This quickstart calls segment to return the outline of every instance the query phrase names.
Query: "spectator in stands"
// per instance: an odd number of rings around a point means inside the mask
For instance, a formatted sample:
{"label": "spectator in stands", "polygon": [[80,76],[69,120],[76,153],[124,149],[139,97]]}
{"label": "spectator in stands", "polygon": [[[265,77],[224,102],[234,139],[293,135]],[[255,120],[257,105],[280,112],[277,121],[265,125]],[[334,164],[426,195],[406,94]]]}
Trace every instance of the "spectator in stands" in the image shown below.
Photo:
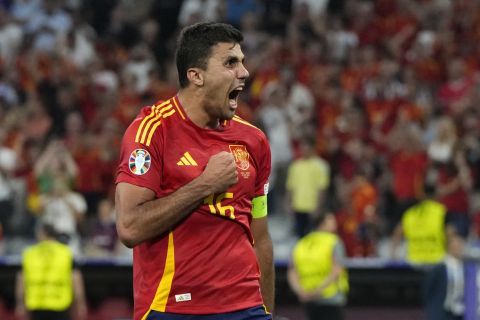
{"label": "spectator in stands", "polygon": [[311,11],[308,3],[302,2],[292,8],[293,10],[291,17],[288,22],[287,29],[287,40],[291,48],[293,54],[298,53],[297,49],[300,49],[304,43],[318,40],[324,36],[325,28],[325,20],[320,15],[316,15]]}
{"label": "spectator in stands", "polygon": [[393,205],[386,213],[388,232],[391,232],[401,219],[404,211],[416,203],[418,198],[422,196],[422,182],[426,172],[427,166],[427,157],[421,141],[421,129],[416,124],[409,120],[402,120],[400,119],[389,134],[389,140],[388,144],[390,149],[388,168],[391,178],[391,191],[393,195]]}
{"label": "spectator in stands", "polygon": [[208,21],[216,21],[220,20],[224,15],[224,5],[221,1],[217,0],[187,0],[182,2],[178,19],[179,26],[183,27],[194,23]]}
{"label": "spectator in stands", "polygon": [[45,149],[35,163],[34,170],[37,181],[41,192],[48,192],[52,188],[55,178],[59,177],[71,186],[73,186],[78,173],[78,167],[74,160],[62,141],[58,140],[52,140]]}
{"label": "spectator in stands", "polygon": [[84,68],[88,68],[91,63],[95,60],[96,51],[95,50],[95,42],[97,35],[94,29],[81,18],[79,12],[77,12],[73,17],[73,26],[68,33],[62,35],[57,43],[57,52],[65,59],[76,68],[80,69]]}
{"label": "spectator in stands", "polygon": [[288,120],[288,116],[285,109],[285,89],[276,82],[271,82],[265,87],[263,95],[264,98],[258,114],[258,121],[260,126],[264,131],[270,143],[272,156],[272,165],[271,174],[269,180],[270,188],[268,201],[270,213],[282,213],[284,208],[285,203],[284,199],[285,195],[285,185],[288,167],[293,157],[292,142]]}
{"label": "spectator in stands", "polygon": [[345,25],[344,21],[338,16],[332,16],[328,17],[329,21],[329,25],[326,34],[326,40],[330,49],[329,55],[332,62],[340,63],[345,61],[347,56],[348,52],[353,49],[353,51],[358,44],[358,36],[353,32],[348,30]]}
{"label": "spectator in stands", "polygon": [[336,216],[338,227],[338,233],[345,245],[346,252],[349,257],[372,257],[377,255],[377,246],[380,238],[382,226],[377,213],[377,207],[378,197],[376,189],[368,179],[366,174],[359,170],[348,185],[347,189],[341,197],[340,210],[336,212]]}
{"label": "spectator in stands", "polygon": [[259,5],[260,5],[257,1],[253,0],[226,0],[225,3],[225,21],[237,27],[240,27],[241,21],[244,15],[250,12],[259,12]]}
{"label": "spectator in stands", "polygon": [[17,165],[18,157],[17,153],[11,148],[5,145],[6,137],[6,133],[5,128],[0,128],[0,239],[10,237],[12,236],[12,226],[11,224],[14,211],[14,196],[15,198],[14,189],[12,183],[12,177]]}
{"label": "spectator in stands", "polygon": [[268,34],[258,27],[262,24],[259,13],[253,12],[248,12],[242,17],[241,24],[241,28],[244,35],[244,50],[247,55],[254,55],[262,51],[262,46],[264,46],[268,38]]}
{"label": "spectator in stands", "polygon": [[327,0],[293,0],[293,7],[296,8],[302,5],[306,5],[307,9],[310,14],[311,19],[317,19],[321,17],[323,17],[326,12],[327,7],[331,1]]}
{"label": "spectator in stands", "polygon": [[338,320],[344,319],[344,314],[343,309],[346,302],[346,296],[349,287],[348,280],[348,276],[344,264],[345,252],[342,241],[336,234],[336,222],[334,214],[330,213],[320,215],[317,229],[313,231],[298,241],[293,249],[292,258],[288,271],[287,278],[290,286],[304,306],[306,314],[309,320],[319,319]]}
{"label": "spectator in stands", "polygon": [[87,208],[86,202],[82,195],[73,191],[66,180],[62,177],[54,177],[51,188],[48,192],[40,195],[40,204],[41,220],[52,225],[58,234],[58,239],[64,243],[69,245],[75,256],[79,256],[82,252],[81,241],[79,233],[79,229],[84,219]]}
{"label": "spectator in stands", "polygon": [[454,227],[457,233],[464,238],[468,238],[470,227],[470,195],[472,188],[472,178],[470,169],[466,161],[463,150],[455,150],[452,160],[445,164],[440,165],[438,169],[437,186],[437,200],[447,208],[447,214],[446,219],[447,223]]}
{"label": "spectator in stands", "polygon": [[13,19],[4,8],[0,7],[0,64],[2,63],[9,64],[13,62],[20,46],[23,38],[23,32],[21,26],[13,20]]}
{"label": "spectator in stands", "polygon": [[471,107],[473,90],[477,81],[472,72],[469,72],[467,63],[461,57],[457,57],[448,63],[447,81],[441,85],[437,93],[439,101],[445,112],[451,116],[455,117],[455,118],[462,114],[467,109]]}
{"label": "spectator in stands", "polygon": [[286,110],[289,116],[291,129],[292,129],[292,139],[299,141],[305,137],[310,136],[314,133],[313,125],[314,119],[314,99],[310,89],[306,86],[298,81],[294,68],[290,65],[285,65],[281,68],[280,73],[279,84],[286,89]]}
{"label": "spectator in stands", "polygon": [[86,202],[82,195],[72,190],[78,169],[71,155],[62,142],[53,140],[47,147],[35,164],[35,173],[39,184],[40,194],[40,216],[43,221],[50,223],[54,227],[56,232],[61,236],[64,243],[71,245],[71,249],[75,255],[80,254],[81,250],[80,240],[78,232],[78,226],[82,221],[87,209]]}
{"label": "spectator in stands", "polygon": [[162,35],[162,31],[159,23],[153,19],[149,19],[142,22],[140,27],[141,37],[141,42],[145,44],[152,53],[155,58],[157,64],[158,64],[163,76],[165,76],[166,70],[166,62],[170,57],[170,53],[167,46],[169,44],[164,41]]}
{"label": "spectator in stands", "polygon": [[108,196],[109,192],[113,192],[114,166],[115,168],[117,153],[120,147],[113,147],[118,145],[120,141],[120,136],[118,133],[119,125],[115,118],[107,118],[102,124],[101,131],[95,134],[91,132],[82,135],[78,145],[73,155],[78,167],[79,173],[76,180],[75,191],[80,192],[87,202],[87,213],[92,216],[96,210],[101,199]]}
{"label": "spectator in stands", "polygon": [[457,134],[457,130],[454,121],[450,118],[444,115],[434,122],[434,135],[432,139],[428,145],[427,152],[430,160],[436,163],[447,163],[453,159],[454,155],[455,148],[458,142]]}
{"label": "spectator in stands", "polygon": [[25,30],[33,39],[33,45],[34,49],[43,52],[54,51],[57,46],[57,42],[70,31],[73,25],[71,15],[62,9],[60,0],[44,0],[40,2],[40,8],[25,23]]}
{"label": "spectator in stands", "polygon": [[38,243],[29,247],[24,251],[22,259],[22,270],[18,273],[16,281],[16,308],[15,312],[19,320],[29,319],[34,320],[71,320],[71,312],[75,311],[75,319],[82,320],[86,319],[87,309],[82,276],[79,270],[74,267],[73,255],[69,247],[56,240],[56,234],[52,225],[46,224],[41,224],[37,233]]}
{"label": "spectator in stands", "polygon": [[147,46],[142,44],[143,45],[138,45],[132,48],[129,53],[129,59],[126,61],[122,71],[122,78],[126,78],[131,80],[126,80],[132,82],[133,89],[136,94],[140,95],[144,93],[148,89],[149,83],[149,75],[154,69],[156,67],[154,57],[152,53]]}
{"label": "spectator in stands", "polygon": [[12,4],[10,10],[11,16],[17,21],[23,24],[32,19],[35,14],[40,10],[41,6],[41,0],[15,0]]}
{"label": "spectator in stands", "polygon": [[114,205],[112,199],[106,198],[100,201],[98,206],[96,218],[94,218],[87,231],[88,232],[85,250],[85,255],[88,256],[109,257],[114,256],[117,254],[120,244],[116,230],[116,225]]}
{"label": "spectator in stands", "polygon": [[479,112],[475,109],[471,109],[462,116],[462,127],[463,134],[461,137],[461,143],[465,158],[471,172],[472,180],[472,188],[469,192],[478,192],[480,189],[480,141],[480,119]]}
{"label": "spectator in stands", "polygon": [[317,155],[315,151],[315,142],[311,139],[304,139],[301,144],[301,157],[293,161],[288,168],[286,183],[287,195],[287,204],[294,215],[295,227],[295,235],[300,239],[313,229],[313,218],[319,215],[323,208],[325,192],[329,185],[330,181],[330,168],[328,163]]}

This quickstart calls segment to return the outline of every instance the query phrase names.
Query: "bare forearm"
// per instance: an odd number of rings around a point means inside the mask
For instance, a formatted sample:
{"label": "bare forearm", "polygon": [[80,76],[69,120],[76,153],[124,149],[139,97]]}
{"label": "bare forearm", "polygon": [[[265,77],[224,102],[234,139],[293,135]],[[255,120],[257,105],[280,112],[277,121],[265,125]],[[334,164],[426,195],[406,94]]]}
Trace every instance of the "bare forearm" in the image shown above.
{"label": "bare forearm", "polygon": [[73,272],[73,279],[75,305],[74,308],[76,315],[75,319],[80,320],[87,319],[88,309],[85,297],[85,292],[84,288],[83,277],[80,271],[75,269]]}
{"label": "bare forearm", "polygon": [[77,165],[71,155],[67,152],[65,152],[64,157],[64,159],[65,167],[70,177],[76,177],[78,173],[78,169]]}
{"label": "bare forearm", "polygon": [[73,276],[74,298],[76,303],[79,304],[85,304],[85,292],[84,287],[83,278],[79,270],[74,270],[73,272]]}
{"label": "bare forearm", "polygon": [[[117,220],[117,228],[120,238],[125,245],[132,247],[142,242],[158,236],[166,232],[173,226],[183,219],[195,208],[201,204],[203,200],[209,193],[209,189],[203,184],[201,179],[196,179],[169,195],[158,199],[146,201],[130,209],[126,212],[121,213],[121,218]],[[117,189],[116,201],[118,211],[122,212],[122,207],[128,199],[123,199],[121,193]]]}
{"label": "bare forearm", "polygon": [[16,276],[15,294],[16,302],[17,306],[24,306],[24,292],[23,273],[21,272],[19,272]]}
{"label": "bare forearm", "polygon": [[196,207],[201,204],[201,200],[192,197],[186,193],[180,191],[164,198],[158,199],[145,203],[138,207],[136,214],[137,218],[131,221],[129,228],[134,231],[135,236],[134,238],[135,244],[140,243],[146,240],[153,238],[166,232],[173,226],[179,222],[184,218]]}
{"label": "bare forearm", "polygon": [[261,291],[264,302],[268,312],[273,313],[274,308],[275,290],[275,270],[273,260],[273,245],[269,236],[260,242],[255,244],[256,253],[260,268],[261,274],[260,283],[261,287]]}
{"label": "bare forearm", "polygon": [[287,273],[287,280],[291,288],[297,296],[300,296],[304,291],[300,285],[299,278],[298,280],[298,275],[295,270],[294,267],[295,266],[290,266]]}
{"label": "bare forearm", "polygon": [[337,281],[339,277],[341,272],[342,272],[343,268],[339,266],[335,266],[331,273],[330,273],[327,277],[319,286],[316,290],[320,291],[318,292],[321,293],[326,288],[333,283]]}

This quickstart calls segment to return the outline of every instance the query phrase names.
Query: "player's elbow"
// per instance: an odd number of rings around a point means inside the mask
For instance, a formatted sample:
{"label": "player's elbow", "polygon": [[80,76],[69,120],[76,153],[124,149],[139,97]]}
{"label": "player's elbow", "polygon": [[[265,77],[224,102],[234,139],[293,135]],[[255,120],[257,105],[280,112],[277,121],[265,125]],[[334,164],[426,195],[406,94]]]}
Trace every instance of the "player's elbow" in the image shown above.
{"label": "player's elbow", "polygon": [[136,245],[140,243],[137,236],[136,237],[136,232],[131,228],[126,227],[126,226],[121,223],[117,223],[117,232],[119,239],[126,247],[131,248],[135,247]]}

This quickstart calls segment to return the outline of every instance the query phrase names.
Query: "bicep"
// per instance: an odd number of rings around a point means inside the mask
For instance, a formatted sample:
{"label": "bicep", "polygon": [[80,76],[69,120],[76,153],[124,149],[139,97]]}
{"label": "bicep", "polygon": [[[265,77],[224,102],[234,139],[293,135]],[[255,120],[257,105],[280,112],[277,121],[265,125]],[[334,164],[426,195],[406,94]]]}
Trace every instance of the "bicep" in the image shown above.
{"label": "bicep", "polygon": [[116,187],[115,205],[118,221],[126,218],[134,212],[136,207],[142,204],[155,198],[155,192],[150,189],[123,182],[119,182]]}

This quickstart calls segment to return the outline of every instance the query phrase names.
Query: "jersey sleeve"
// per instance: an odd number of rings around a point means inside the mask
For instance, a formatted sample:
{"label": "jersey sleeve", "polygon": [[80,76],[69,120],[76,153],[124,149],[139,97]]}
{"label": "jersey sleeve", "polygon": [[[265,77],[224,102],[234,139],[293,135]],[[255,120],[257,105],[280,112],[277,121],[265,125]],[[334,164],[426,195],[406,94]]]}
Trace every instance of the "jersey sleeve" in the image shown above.
{"label": "jersey sleeve", "polygon": [[269,183],[268,179],[270,175],[271,169],[271,156],[270,147],[266,136],[262,133],[260,142],[257,150],[258,154],[258,166],[257,177],[255,185],[255,197],[263,196],[267,195],[269,187]]}
{"label": "jersey sleeve", "polygon": [[142,135],[142,118],[134,120],[125,133],[122,141],[119,165],[117,171],[116,183],[124,182],[150,189],[158,196],[160,192],[160,187],[161,175],[163,164],[161,153],[161,140],[156,133],[151,143],[140,143],[141,139],[136,138]]}

